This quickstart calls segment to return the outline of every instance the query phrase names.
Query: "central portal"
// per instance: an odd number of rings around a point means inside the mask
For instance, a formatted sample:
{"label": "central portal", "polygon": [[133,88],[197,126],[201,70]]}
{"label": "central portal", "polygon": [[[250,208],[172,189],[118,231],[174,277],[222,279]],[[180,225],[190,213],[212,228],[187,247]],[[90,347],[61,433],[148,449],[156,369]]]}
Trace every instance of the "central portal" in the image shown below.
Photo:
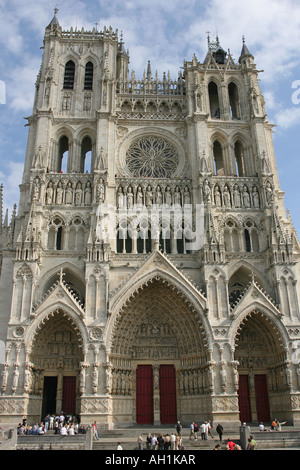
{"label": "central portal", "polygon": [[195,414],[199,415],[207,402],[207,396],[211,389],[211,376],[209,372],[209,356],[201,312],[196,310],[183,292],[165,280],[157,276],[138,289],[120,311],[113,326],[110,355],[111,372],[110,387],[115,412],[119,422],[131,422],[143,425],[174,424],[178,421],[195,419]]}
{"label": "central portal", "polygon": [[[150,365],[138,365],[136,373],[136,420],[137,424],[154,424],[154,410],[160,408],[160,424],[174,424],[177,420],[176,397],[176,376],[175,367],[172,365],[161,365],[154,368]],[[158,383],[155,377],[157,369],[159,369]],[[155,401],[159,400],[159,407],[158,407]]]}

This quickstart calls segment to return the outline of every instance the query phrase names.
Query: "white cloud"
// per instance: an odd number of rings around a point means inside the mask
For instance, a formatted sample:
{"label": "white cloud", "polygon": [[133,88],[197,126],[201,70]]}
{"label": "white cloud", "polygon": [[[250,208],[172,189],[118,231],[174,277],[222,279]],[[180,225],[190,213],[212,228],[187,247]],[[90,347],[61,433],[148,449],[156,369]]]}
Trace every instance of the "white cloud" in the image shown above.
{"label": "white cloud", "polygon": [[275,115],[276,124],[283,130],[286,130],[299,125],[300,123],[300,106],[296,107],[295,105],[294,107],[292,107],[280,110],[280,112]]}

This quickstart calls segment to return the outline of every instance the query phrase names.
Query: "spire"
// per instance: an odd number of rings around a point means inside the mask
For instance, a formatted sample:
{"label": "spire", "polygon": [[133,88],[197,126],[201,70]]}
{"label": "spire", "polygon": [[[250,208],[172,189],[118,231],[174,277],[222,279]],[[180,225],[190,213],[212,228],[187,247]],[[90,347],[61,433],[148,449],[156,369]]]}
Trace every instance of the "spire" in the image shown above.
{"label": "spire", "polygon": [[55,26],[60,27],[59,22],[57,18],[57,14],[59,10],[56,4],[56,7],[54,9],[54,16],[52,20],[48,26],[48,28],[52,26]]}
{"label": "spire", "polygon": [[250,52],[245,42],[245,36],[243,36],[242,39],[243,44],[241,53],[240,57],[239,62],[241,62],[241,58],[244,56],[251,56],[254,60],[254,58]]}
{"label": "spire", "polygon": [[151,67],[151,63],[149,59],[148,63],[147,72],[147,78],[150,82],[151,81],[152,75]]}
{"label": "spire", "polygon": [[217,63],[220,64],[224,64],[226,60],[226,56],[227,54],[220,44],[220,40],[218,36],[216,36],[216,40],[215,41],[211,41],[209,34],[209,32],[207,32],[208,36],[207,35],[208,45],[208,52],[206,57],[204,61],[204,63],[206,63],[210,60],[211,56],[212,55]]}

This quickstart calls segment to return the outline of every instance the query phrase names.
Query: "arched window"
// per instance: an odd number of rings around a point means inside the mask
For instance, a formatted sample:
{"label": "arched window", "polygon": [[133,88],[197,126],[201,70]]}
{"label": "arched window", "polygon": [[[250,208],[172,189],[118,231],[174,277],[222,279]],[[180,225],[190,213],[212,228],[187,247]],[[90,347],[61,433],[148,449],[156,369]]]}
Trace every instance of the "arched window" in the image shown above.
{"label": "arched window", "polygon": [[243,147],[239,141],[238,140],[235,144],[234,149],[235,157],[236,175],[240,177],[244,177],[246,176],[245,167],[244,154]]}
{"label": "arched window", "polygon": [[68,171],[69,148],[69,139],[65,136],[64,136],[60,138],[58,146],[58,160],[57,171],[60,172],[67,173]]}
{"label": "arched window", "polygon": [[93,71],[94,67],[92,62],[89,61],[86,65],[85,70],[85,77],[84,86],[84,90],[92,90],[93,88]]}
{"label": "arched window", "polygon": [[63,222],[60,218],[56,217],[53,221],[51,221],[49,225],[48,238],[48,249],[50,250],[54,250],[61,251],[63,248]]}
{"label": "arched window", "polygon": [[213,147],[213,153],[215,170],[215,174],[218,176],[224,176],[225,174],[224,162],[223,157],[223,151],[221,145],[218,141],[215,141]]}
{"label": "arched window", "polygon": [[244,232],[245,240],[245,244],[246,252],[251,252],[251,239],[250,235],[249,230],[245,229]]}
{"label": "arched window", "polygon": [[86,137],[82,140],[81,151],[81,157],[80,172],[84,173],[86,172],[91,173],[92,161],[92,142],[90,138],[91,137]]}
{"label": "arched window", "polygon": [[228,87],[229,101],[230,107],[230,111],[232,119],[240,119],[240,107],[239,100],[238,89],[235,83],[231,82]]}
{"label": "arched window", "polygon": [[75,70],[75,63],[71,60],[66,63],[65,68],[64,79],[64,83],[63,88],[66,89],[72,89],[74,88]]}
{"label": "arched window", "polygon": [[210,110],[210,114],[212,119],[220,119],[220,106],[219,101],[218,88],[215,82],[210,82],[208,88],[209,96]]}
{"label": "arched window", "polygon": [[62,235],[63,231],[62,226],[60,226],[57,231],[56,244],[56,250],[61,250],[62,248]]}

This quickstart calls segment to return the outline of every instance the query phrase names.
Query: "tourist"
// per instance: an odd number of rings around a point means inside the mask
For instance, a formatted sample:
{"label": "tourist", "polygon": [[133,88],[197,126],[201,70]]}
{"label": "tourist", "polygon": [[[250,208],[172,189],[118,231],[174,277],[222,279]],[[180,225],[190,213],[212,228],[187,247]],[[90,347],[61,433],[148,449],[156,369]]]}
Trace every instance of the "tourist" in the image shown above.
{"label": "tourist", "polygon": [[276,418],[272,421],[271,426],[270,430],[272,430],[270,431],[276,430],[276,426],[277,420]]}
{"label": "tourist", "polygon": [[222,450],[222,448],[220,444],[217,444],[214,449],[215,450]]}
{"label": "tourist", "polygon": [[118,451],[123,450],[123,449],[120,442],[118,442],[117,447],[117,449]]}
{"label": "tourist", "polygon": [[54,417],[53,413],[50,417],[49,422],[49,429],[52,430],[53,430],[54,421]]}
{"label": "tourist", "polygon": [[255,450],[255,448],[254,444],[251,439],[252,438],[248,438],[248,442],[246,450]]}
{"label": "tourist", "polygon": [[32,433],[33,435],[37,435],[38,433],[38,426],[39,425],[35,424],[32,429]]}
{"label": "tourist", "polygon": [[253,443],[254,447],[255,451],[256,450],[257,444],[252,435],[250,435],[251,442]]}
{"label": "tourist", "polygon": [[190,438],[191,440],[193,436],[194,438],[194,424],[193,421],[190,425]]}
{"label": "tourist", "polygon": [[139,450],[143,450],[143,438],[142,434],[141,434],[138,439],[138,448]]}
{"label": "tourist", "polygon": [[38,435],[42,435],[45,434],[45,429],[43,423],[44,422],[41,422],[39,427],[38,428]]}
{"label": "tourist", "polygon": [[78,433],[81,434],[85,434],[86,430],[85,432],[85,428],[83,424],[81,423],[79,427]]}
{"label": "tourist", "polygon": [[278,420],[276,420],[276,431],[280,431],[278,432],[282,431],[282,427],[280,426],[287,424],[287,421],[280,423],[280,421]]}
{"label": "tourist", "polygon": [[68,435],[73,435],[74,437],[75,433],[74,426],[72,422],[68,428]]}
{"label": "tourist", "polygon": [[171,443],[170,442],[170,437],[168,433],[165,437],[164,450],[166,451],[170,450]]}
{"label": "tourist", "polygon": [[63,425],[60,430],[60,435],[65,436],[67,435],[67,425]]}
{"label": "tourist", "polygon": [[176,437],[175,446],[175,450],[180,450],[182,440],[180,435],[177,432]]}
{"label": "tourist", "polygon": [[47,432],[49,428],[49,424],[50,416],[48,413],[44,419],[44,424],[45,432]]}
{"label": "tourist", "polygon": [[216,428],[217,434],[218,432],[220,442],[222,442],[222,438],[224,430],[222,425],[219,423]]}
{"label": "tourist", "polygon": [[196,441],[197,439],[197,437],[199,430],[197,423],[193,423],[194,425],[194,435]]}
{"label": "tourist", "polygon": [[236,445],[236,443],[235,443],[229,438],[228,438],[226,446],[226,450],[234,450],[234,449]]}
{"label": "tourist", "polygon": [[171,449],[171,450],[175,450],[175,447],[176,437],[174,433],[172,433],[170,437]]}
{"label": "tourist", "polygon": [[181,435],[182,427],[181,423],[180,422],[179,420],[175,426],[176,430],[179,435]]}
{"label": "tourist", "polygon": [[154,434],[153,435],[151,439],[151,448],[152,450],[156,450],[156,447],[158,443],[156,438]]}
{"label": "tourist", "polygon": [[208,431],[208,435],[212,438],[213,438],[212,431],[212,427],[210,419],[207,424]]}
{"label": "tourist", "polygon": [[149,433],[146,438],[146,447],[149,451],[151,448],[151,443],[152,437],[151,433]]}
{"label": "tourist", "polygon": [[260,421],[259,427],[259,431],[265,431],[265,427],[263,423],[261,422]]}
{"label": "tourist", "polygon": [[158,450],[164,450],[165,439],[164,438],[162,434],[160,434],[157,439],[158,443]]}
{"label": "tourist", "polygon": [[95,421],[92,426],[93,434],[93,435],[96,440],[98,440],[98,432],[97,428],[96,421]]}
{"label": "tourist", "polygon": [[204,424],[205,428],[205,439],[208,440],[208,424],[206,420]]}
{"label": "tourist", "polygon": [[55,436],[57,434],[59,434],[60,430],[60,423],[59,418],[57,418],[55,419],[54,428],[54,432]]}
{"label": "tourist", "polygon": [[200,426],[201,439],[204,440],[206,440],[206,427],[204,421]]}

